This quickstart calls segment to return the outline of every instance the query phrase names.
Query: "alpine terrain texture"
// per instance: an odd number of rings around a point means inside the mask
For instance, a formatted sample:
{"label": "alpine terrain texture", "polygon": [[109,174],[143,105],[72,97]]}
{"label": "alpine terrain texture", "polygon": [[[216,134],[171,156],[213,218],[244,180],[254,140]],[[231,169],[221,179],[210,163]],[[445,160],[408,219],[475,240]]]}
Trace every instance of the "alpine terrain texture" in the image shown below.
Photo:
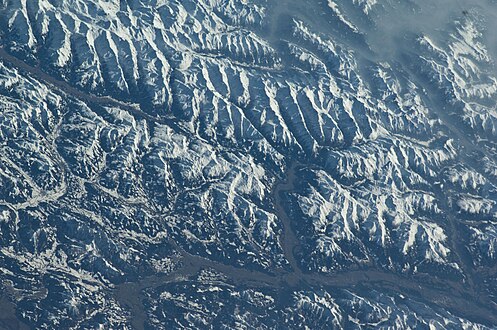
{"label": "alpine terrain texture", "polygon": [[497,0],[1,0],[0,13],[0,329],[497,329]]}

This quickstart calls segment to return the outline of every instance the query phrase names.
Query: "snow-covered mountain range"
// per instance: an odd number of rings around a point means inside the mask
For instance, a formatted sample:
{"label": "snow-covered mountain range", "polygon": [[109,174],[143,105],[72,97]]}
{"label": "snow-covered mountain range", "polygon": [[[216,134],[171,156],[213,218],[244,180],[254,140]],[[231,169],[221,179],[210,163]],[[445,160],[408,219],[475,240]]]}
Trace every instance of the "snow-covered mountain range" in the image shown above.
{"label": "snow-covered mountain range", "polygon": [[0,328],[73,329],[269,328],[273,329],[378,328],[484,329],[497,327],[497,38],[497,3],[493,0],[450,1],[418,0],[280,0],[3,0],[0,8],[0,310]]}

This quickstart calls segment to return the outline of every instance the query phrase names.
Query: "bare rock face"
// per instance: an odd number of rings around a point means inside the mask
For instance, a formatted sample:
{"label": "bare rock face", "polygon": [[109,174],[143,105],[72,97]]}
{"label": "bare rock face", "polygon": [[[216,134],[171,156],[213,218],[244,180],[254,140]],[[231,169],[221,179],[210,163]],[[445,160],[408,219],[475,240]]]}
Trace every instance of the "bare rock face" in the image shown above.
{"label": "bare rock face", "polygon": [[272,328],[276,329],[457,328],[485,329],[497,327],[497,90],[495,25],[497,5],[493,0],[448,1],[334,0],[126,0],[9,0],[0,4],[0,310],[0,328],[73,329]]}

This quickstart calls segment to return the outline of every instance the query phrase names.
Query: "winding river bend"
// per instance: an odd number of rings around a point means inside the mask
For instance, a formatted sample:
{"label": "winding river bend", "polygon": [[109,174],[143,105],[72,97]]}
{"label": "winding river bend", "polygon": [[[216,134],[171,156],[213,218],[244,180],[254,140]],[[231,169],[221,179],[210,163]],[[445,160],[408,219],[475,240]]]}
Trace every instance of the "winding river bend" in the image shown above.
{"label": "winding river bend", "polygon": [[295,190],[296,171],[301,167],[297,162],[293,162],[288,168],[284,179],[277,182],[274,186],[271,195],[274,205],[275,212],[283,227],[283,232],[280,241],[284,254],[290,265],[294,274],[300,278],[302,275],[302,271],[295,257],[300,242],[296,236],[292,226],[291,221],[283,205],[284,205],[283,194],[288,193]]}

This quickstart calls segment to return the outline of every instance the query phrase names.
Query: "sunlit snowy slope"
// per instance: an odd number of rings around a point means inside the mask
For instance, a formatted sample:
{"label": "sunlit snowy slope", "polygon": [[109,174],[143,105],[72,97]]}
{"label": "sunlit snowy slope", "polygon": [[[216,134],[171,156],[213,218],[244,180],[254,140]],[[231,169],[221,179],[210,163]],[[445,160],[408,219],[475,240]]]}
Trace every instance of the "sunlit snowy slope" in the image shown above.
{"label": "sunlit snowy slope", "polygon": [[164,329],[183,328],[276,329],[383,328],[484,329],[497,327],[497,27],[497,2],[493,0],[150,0],[2,0],[0,10],[0,329]]}

